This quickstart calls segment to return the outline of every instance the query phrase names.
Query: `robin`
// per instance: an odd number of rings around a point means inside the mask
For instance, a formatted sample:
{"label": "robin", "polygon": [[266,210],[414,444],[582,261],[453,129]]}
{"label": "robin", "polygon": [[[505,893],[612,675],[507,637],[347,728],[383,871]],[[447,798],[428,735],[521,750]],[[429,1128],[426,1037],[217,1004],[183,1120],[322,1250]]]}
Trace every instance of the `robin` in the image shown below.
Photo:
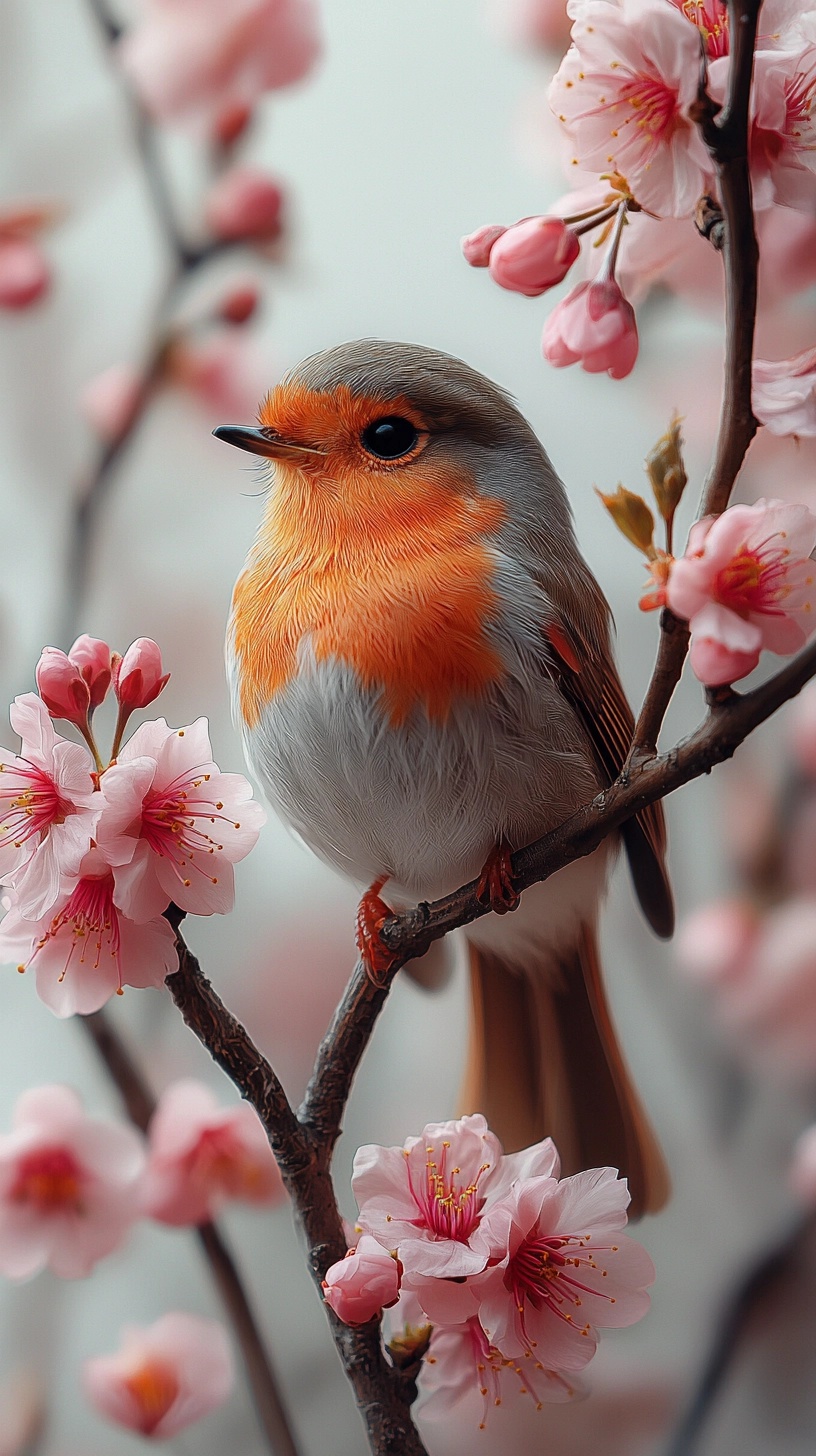
{"label": "robin", "polygon": [[[509,854],[554,828],[618,776],[631,741],[633,720],[611,653],[609,605],[577,547],[566,493],[530,426],[503,391],[465,363],[433,349],[365,339],[306,359],[267,396],[256,427],[221,426],[216,436],[275,463],[263,521],[235,588],[228,634],[228,662],[236,716],[250,764],[276,811],[320,856],[368,889],[360,904],[357,939],[372,975],[381,974],[389,956],[377,932],[391,906],[438,897],[478,877],[480,895],[495,911],[467,927],[472,983],[471,1041],[462,1100],[464,1111],[481,1111],[509,1151],[552,1135],[566,1171],[611,1164],[628,1176],[635,1211],[655,1210],[667,1194],[663,1161],[623,1059],[605,999],[596,942],[597,916],[615,846],[613,840],[517,897]],[[622,827],[637,896],[653,930],[667,937],[674,926],[662,811],[656,804]]]}

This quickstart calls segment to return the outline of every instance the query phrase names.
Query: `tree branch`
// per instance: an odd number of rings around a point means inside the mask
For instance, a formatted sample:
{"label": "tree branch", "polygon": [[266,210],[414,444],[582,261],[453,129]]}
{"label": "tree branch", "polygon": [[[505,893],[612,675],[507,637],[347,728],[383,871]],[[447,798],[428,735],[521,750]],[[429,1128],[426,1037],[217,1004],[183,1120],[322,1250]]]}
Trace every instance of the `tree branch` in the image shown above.
{"label": "tree branch", "polygon": [[[196,1235],[241,1350],[258,1418],[272,1456],[300,1456],[282,1399],[276,1376],[230,1249],[214,1221],[208,1221],[196,1227]],[[156,1104],[151,1090],[107,1013],[100,1011],[79,1019],[118,1090],[130,1119],[142,1132],[146,1132]]]}
{"label": "tree branch", "polygon": [[[729,0],[730,60],[727,101],[721,112],[713,118],[710,108],[703,108],[701,131],[712,156],[719,181],[723,225],[716,242],[722,246],[725,275],[725,353],[723,397],[714,458],[703,488],[698,516],[721,513],[727,506],[738,474],[757,427],[750,402],[759,254],[755,230],[748,156],[750,98],[754,51],[761,0]],[[682,673],[689,642],[687,626],[664,609],[655,669],[637,722],[628,761],[630,767],[656,753],[659,734],[667,709]]]}

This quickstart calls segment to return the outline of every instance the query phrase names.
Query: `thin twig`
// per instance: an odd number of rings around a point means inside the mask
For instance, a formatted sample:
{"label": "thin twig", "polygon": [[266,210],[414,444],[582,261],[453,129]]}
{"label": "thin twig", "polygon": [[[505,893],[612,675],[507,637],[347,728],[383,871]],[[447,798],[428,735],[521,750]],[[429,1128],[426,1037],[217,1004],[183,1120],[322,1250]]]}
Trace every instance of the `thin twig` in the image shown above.
{"label": "thin twig", "polygon": [[692,1456],[718,1396],[734,1363],[751,1317],[778,1283],[788,1272],[805,1238],[813,1228],[813,1216],[809,1215],[796,1223],[784,1239],[763,1252],[742,1278],[731,1295],[724,1311],[690,1403],[666,1450],[665,1456]]}
{"label": "thin twig", "polygon": [[[719,179],[723,226],[717,242],[722,242],[725,279],[725,355],[723,396],[714,458],[703,489],[699,517],[721,513],[728,504],[738,474],[757,427],[751,405],[751,376],[757,296],[758,246],[755,231],[748,154],[749,110],[754,51],[761,0],[729,0],[728,17],[731,45],[727,100],[723,109],[716,117],[704,108],[700,125]],[[656,664],[638,720],[628,761],[629,766],[654,755],[666,711],[682,673],[689,642],[688,628],[669,611],[664,609]]]}
{"label": "thin twig", "polygon": [[[240,1347],[260,1425],[272,1456],[299,1456],[298,1448],[270,1360],[233,1256],[216,1223],[211,1220],[196,1227],[196,1235]],[[79,1019],[119,1092],[128,1114],[135,1126],[146,1132],[155,1108],[156,1099],[107,1012],[100,1011]]]}

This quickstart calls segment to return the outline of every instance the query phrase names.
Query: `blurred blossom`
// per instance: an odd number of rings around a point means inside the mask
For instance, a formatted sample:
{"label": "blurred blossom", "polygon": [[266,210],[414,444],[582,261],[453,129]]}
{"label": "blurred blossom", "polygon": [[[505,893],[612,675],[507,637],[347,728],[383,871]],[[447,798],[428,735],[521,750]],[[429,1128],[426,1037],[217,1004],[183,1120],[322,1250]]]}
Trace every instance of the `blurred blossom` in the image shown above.
{"label": "blurred blossom", "polygon": [[18,1368],[4,1382],[0,1390],[0,1456],[29,1456],[35,1449],[35,1443],[43,1431],[46,1412],[44,1396],[40,1381],[30,1369]]}
{"label": "blurred blossom", "polygon": [[797,1197],[810,1209],[816,1209],[816,1125],[812,1125],[799,1137],[795,1145],[789,1173],[790,1184]]}
{"label": "blurred blossom", "polygon": [[316,10],[312,0],[140,0],[140,16],[120,44],[119,53],[124,70],[146,108],[159,121],[211,120],[211,125],[228,114],[235,116],[234,107],[249,106],[266,92],[302,80],[316,60],[320,49]]}
{"label": "blurred blossom", "polygon": [[83,1385],[87,1398],[99,1413],[115,1424],[159,1440],[168,1440],[224,1403],[232,1392],[234,1381],[233,1364],[227,1337],[220,1323],[183,1313],[170,1312],[148,1327],[124,1326],[119,1353],[86,1360],[83,1369]]}
{"label": "blurred blossom", "polygon": [[233,329],[226,329],[201,340],[178,340],[170,349],[168,355],[168,378],[190,391],[195,396],[209,418],[215,422],[253,418],[257,412],[258,402],[269,389],[268,370],[245,335]]}
{"label": "blurred blossom", "polygon": [[115,443],[128,431],[136,417],[144,396],[144,378],[135,367],[127,364],[115,364],[92,378],[84,387],[80,396],[80,409],[86,421],[98,438],[107,444]]}
{"label": "blurred blossom", "polygon": [[816,626],[811,606],[815,569],[809,557],[816,544],[816,516],[805,506],[764,499],[751,506],[733,505],[718,517],[707,517],[692,526],[685,555],[672,564],[666,592],[668,607],[688,623],[691,630],[690,662],[695,674],[705,685],[716,686],[737,681],[755,668],[763,648],[786,656],[800,649]]}
{"label": "blurred blossom", "polygon": [[578,284],[552,311],[544,328],[542,346],[544,357],[557,368],[577,363],[588,373],[607,372],[614,380],[626,377],[634,367],[638,352],[638,333],[634,310],[615,281],[607,278]]}
{"label": "blurred blossom", "polygon": [[47,1266],[60,1277],[73,1278],[88,1276],[95,1263],[121,1245],[139,1211],[139,1187],[144,1167],[143,1141],[133,1129],[87,1118],[77,1095],[65,1086],[44,1086],[24,1092],[15,1105],[13,1132],[0,1136],[0,1272],[14,1279],[25,1279]]}
{"label": "blurred blossom", "polygon": [[154,1219],[172,1225],[198,1224],[212,1218],[225,1201],[235,1200],[263,1206],[276,1203],[284,1196],[281,1178],[264,1130],[254,1109],[245,1103],[224,1109],[205,1085],[190,1078],[171,1084],[160,1097],[149,1128],[149,1159],[145,1189],[145,1211]]}
{"label": "blurred blossom", "polygon": [[273,241],[280,236],[282,229],[283,190],[279,183],[257,168],[240,165],[224,172],[212,185],[205,202],[205,218],[210,229],[217,238],[226,241]]}
{"label": "blurred blossom", "polygon": [[580,241],[577,235],[558,217],[530,217],[507,229],[494,241],[489,257],[490,276],[502,287],[532,297],[537,296],[563,280],[580,253]]}
{"label": "blurred blossom", "polygon": [[[772,434],[816,437],[816,348],[804,352],[793,358],[776,361],[754,359],[752,379],[752,405],[757,418]],[[816,196],[816,177],[813,190]]]}
{"label": "blurred blossom", "polygon": [[0,308],[11,310],[21,310],[29,307],[45,295],[51,284],[51,271],[47,260],[37,242],[26,239],[4,238],[0,232]]}
{"label": "blurred blossom", "polygon": [[789,708],[787,718],[788,742],[797,766],[808,777],[816,779],[816,681],[811,681],[805,685],[800,694],[794,699]]}
{"label": "blurred blossom", "polygon": [[567,11],[566,0],[489,0],[488,19],[492,29],[500,38],[512,44],[526,48],[537,47],[562,54],[569,44],[571,24]]}
{"label": "blurred blossom", "polygon": [[[816,128],[811,112],[816,81],[816,45],[799,45],[798,52],[758,49],[755,55],[751,96],[752,126],[749,144],[754,205],[759,211],[778,204],[813,214],[816,185]],[[722,105],[727,92],[729,59],[724,58],[713,62],[709,69],[708,84],[711,96]],[[763,11],[762,32],[769,21]]]}
{"label": "blurred blossom", "polygon": [[701,907],[685,918],[679,930],[675,947],[677,960],[683,970],[695,979],[705,984],[715,985],[739,975],[759,930],[760,918],[749,903],[734,899],[711,902]]}
{"label": "blurred blossom", "polygon": [[242,325],[253,317],[260,303],[261,291],[253,279],[245,282],[236,282],[224,293],[218,306],[218,317],[225,322],[236,325]]}
{"label": "blurred blossom", "polygon": [[344,1259],[330,1267],[322,1284],[324,1300],[344,1323],[351,1325],[364,1324],[398,1301],[400,1281],[400,1265],[396,1257],[388,1252],[372,1237],[363,1234],[356,1246],[349,1249]]}

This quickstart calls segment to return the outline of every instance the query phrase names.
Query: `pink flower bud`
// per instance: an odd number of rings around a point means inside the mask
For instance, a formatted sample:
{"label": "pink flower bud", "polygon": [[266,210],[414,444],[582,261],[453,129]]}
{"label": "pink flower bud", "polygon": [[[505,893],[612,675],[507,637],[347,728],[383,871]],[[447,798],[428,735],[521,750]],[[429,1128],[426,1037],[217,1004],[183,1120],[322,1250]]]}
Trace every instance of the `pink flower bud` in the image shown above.
{"label": "pink flower bud", "polygon": [[252,109],[247,103],[240,101],[226,102],[213,121],[212,136],[216,144],[225,149],[232,147],[244,133],[252,120]]}
{"label": "pink flower bud", "polygon": [[461,239],[461,249],[466,262],[472,267],[483,268],[488,266],[491,250],[495,243],[507,230],[503,225],[484,225]]}
{"label": "pink flower bud", "polygon": [[563,280],[580,252],[580,238],[558,217],[533,217],[518,223],[504,232],[491,248],[489,262],[491,277],[503,288],[519,292],[529,297],[537,296]]}
{"label": "pink flower bud", "polygon": [[85,386],[80,397],[80,407],[86,421],[99,439],[106,443],[112,443],[119,440],[131,426],[142,402],[144,386],[143,380],[138,371],[129,364],[115,364],[94,377]]}
{"label": "pink flower bud", "polygon": [[613,279],[599,279],[593,282],[581,282],[554,309],[545,326],[542,342],[543,356],[557,368],[578,362],[587,373],[608,372],[613,379],[625,378],[634,366],[638,352],[638,334],[634,310]]}
{"label": "pink flower bud", "polygon": [[161,651],[158,645],[150,639],[136,639],[120,660],[114,657],[112,671],[115,693],[121,708],[132,711],[146,707],[158,697],[169,679],[170,674],[162,671]]}
{"label": "pink flower bud", "polygon": [[248,321],[256,311],[260,300],[260,291],[254,283],[238,284],[223,296],[218,309],[218,315],[221,320],[231,324],[240,325]]}
{"label": "pink flower bud", "polygon": [[228,242],[247,239],[269,241],[276,239],[281,234],[283,193],[279,184],[259,170],[248,167],[235,167],[227,172],[214,184],[207,198],[205,213],[207,223],[215,237]]}
{"label": "pink flower bud", "polygon": [[399,1296],[401,1269],[398,1261],[371,1236],[363,1234],[355,1249],[351,1249],[343,1260],[330,1267],[323,1282],[324,1300],[345,1324],[356,1325],[365,1323],[396,1302]]}
{"label": "pink flower bud", "polygon": [[35,673],[38,691],[51,717],[68,721],[78,726],[86,725],[90,704],[90,690],[79,668],[62,650],[47,646],[42,652]]}
{"label": "pink flower bud", "polygon": [[105,642],[83,634],[75,641],[68,654],[68,660],[77,667],[89,690],[91,712],[102,703],[110,687],[112,670],[110,647]]}
{"label": "pink flower bud", "polygon": [[9,237],[0,239],[0,308],[15,310],[25,309],[41,298],[49,288],[51,275],[47,261],[37,244],[27,239]]}

